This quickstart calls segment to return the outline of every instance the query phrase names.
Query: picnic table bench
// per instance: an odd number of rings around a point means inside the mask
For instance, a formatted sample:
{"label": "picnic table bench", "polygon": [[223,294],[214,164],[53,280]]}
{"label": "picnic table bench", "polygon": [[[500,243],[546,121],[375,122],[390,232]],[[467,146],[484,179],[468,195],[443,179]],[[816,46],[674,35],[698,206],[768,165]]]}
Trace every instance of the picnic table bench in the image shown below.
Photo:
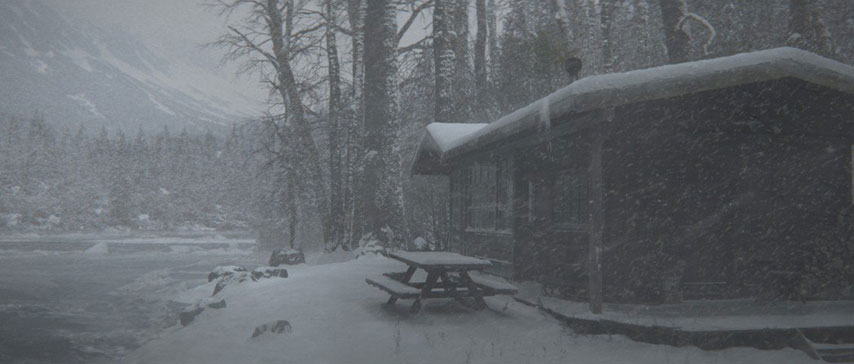
{"label": "picnic table bench", "polygon": [[[380,276],[366,278],[367,283],[389,293],[390,296],[386,304],[391,306],[399,299],[415,299],[409,311],[414,313],[419,311],[423,300],[430,298],[453,298],[465,303],[465,299],[469,298],[473,300],[472,307],[479,310],[487,307],[483,297],[498,295],[515,295],[517,291],[516,287],[500,278],[482,274],[483,270],[491,265],[491,261],[448,252],[411,252],[403,251],[388,254],[390,258],[400,261],[408,265],[408,269],[404,272],[385,273]],[[412,282],[413,275],[419,268],[427,272],[427,279],[423,282]]]}

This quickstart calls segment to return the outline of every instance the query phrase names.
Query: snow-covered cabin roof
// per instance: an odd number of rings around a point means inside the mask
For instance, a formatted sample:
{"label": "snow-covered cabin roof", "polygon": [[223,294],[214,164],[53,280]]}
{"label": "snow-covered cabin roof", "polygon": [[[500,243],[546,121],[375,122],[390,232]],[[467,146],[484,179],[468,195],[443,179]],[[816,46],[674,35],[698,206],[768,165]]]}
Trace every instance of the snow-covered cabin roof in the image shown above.
{"label": "snow-covered cabin roof", "polygon": [[484,123],[431,123],[427,125],[426,130],[422,137],[419,148],[412,166],[412,173],[419,174],[432,174],[440,172],[441,168],[440,164],[441,156],[451,148],[457,145],[458,141],[467,137],[477,132],[490,124]]}
{"label": "snow-covered cabin roof", "polygon": [[[548,124],[552,118],[574,112],[580,112],[644,101],[660,99],[746,84],[786,78],[795,78],[848,93],[854,93],[854,67],[799,49],[788,47],[782,47],[717,58],[618,73],[585,77],[543,98],[487,124],[447,124],[433,123],[428,126],[412,168],[413,174],[425,174],[442,173],[436,167],[444,164],[450,158],[517,134],[522,131],[535,128],[540,124]],[[469,128],[455,127],[455,125],[475,125]],[[428,155],[439,160],[428,160]]]}

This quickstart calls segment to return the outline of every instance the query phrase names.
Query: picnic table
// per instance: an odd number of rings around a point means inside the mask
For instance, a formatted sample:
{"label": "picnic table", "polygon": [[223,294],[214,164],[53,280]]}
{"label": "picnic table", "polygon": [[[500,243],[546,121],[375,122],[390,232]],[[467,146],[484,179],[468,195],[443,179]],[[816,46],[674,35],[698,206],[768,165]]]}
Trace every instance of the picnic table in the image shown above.
{"label": "picnic table", "polygon": [[[472,299],[471,307],[480,310],[487,307],[483,297],[498,295],[515,295],[517,291],[516,287],[500,278],[480,273],[492,264],[489,260],[481,259],[450,252],[435,252],[431,251],[419,252],[402,251],[387,254],[390,258],[400,261],[408,265],[408,269],[404,272],[385,273],[381,276],[365,278],[367,283],[389,293],[390,297],[386,304],[393,305],[399,299],[406,299],[415,298],[410,310],[413,314],[419,311],[423,300],[430,298],[453,298],[467,305],[466,299]],[[425,282],[412,282],[413,274],[419,269],[426,271],[427,275]]]}

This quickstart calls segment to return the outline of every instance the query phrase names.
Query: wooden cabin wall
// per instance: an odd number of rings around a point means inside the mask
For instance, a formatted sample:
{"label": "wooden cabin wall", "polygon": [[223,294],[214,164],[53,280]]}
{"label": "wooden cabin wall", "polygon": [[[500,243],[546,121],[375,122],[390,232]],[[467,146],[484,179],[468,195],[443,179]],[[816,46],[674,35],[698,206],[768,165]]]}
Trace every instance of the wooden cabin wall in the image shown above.
{"label": "wooden cabin wall", "polygon": [[676,281],[684,298],[766,296],[772,298],[796,298],[808,296],[838,297],[854,276],[850,262],[854,259],[851,157],[854,129],[852,96],[788,79],[627,106],[616,109],[615,120],[604,149],[605,209],[605,294],[608,301],[661,302],[670,294],[664,283]]}
{"label": "wooden cabin wall", "polygon": [[517,166],[515,179],[517,203],[515,225],[516,252],[514,261],[518,279],[538,281],[543,284],[546,293],[560,297],[583,300],[587,298],[587,247],[589,240],[588,224],[573,225],[559,224],[555,214],[562,190],[558,180],[561,173],[574,173],[585,178],[590,158],[590,135],[589,130],[568,135],[564,135],[543,143],[520,149],[517,153]]}
{"label": "wooden cabin wall", "polygon": [[[452,216],[451,249],[463,254],[486,257],[497,261],[497,273],[520,280],[532,280],[541,282],[548,293],[567,298],[586,299],[587,283],[586,261],[589,236],[586,224],[571,226],[556,224],[554,220],[555,201],[560,200],[555,186],[557,175],[568,170],[586,172],[589,164],[590,135],[588,130],[561,136],[570,128],[564,128],[545,135],[557,137],[535,140],[536,135],[541,137],[545,134],[529,135],[518,138],[464,159],[452,166],[451,179],[451,212]],[[492,232],[474,231],[467,228],[465,207],[469,202],[463,198],[468,188],[467,168],[474,162],[499,155],[511,158],[513,162],[512,229],[505,232]]]}
{"label": "wooden cabin wall", "polygon": [[[451,215],[450,238],[450,250],[466,255],[487,258],[493,260],[493,265],[488,271],[492,273],[511,278],[513,274],[514,249],[515,245],[512,226],[504,231],[488,231],[469,229],[469,218],[467,208],[470,203],[469,198],[470,189],[475,188],[470,185],[470,169],[473,163],[498,157],[492,150],[487,152],[467,158],[451,166],[450,183],[450,211]],[[500,156],[505,159],[513,160],[512,153],[501,151]]]}

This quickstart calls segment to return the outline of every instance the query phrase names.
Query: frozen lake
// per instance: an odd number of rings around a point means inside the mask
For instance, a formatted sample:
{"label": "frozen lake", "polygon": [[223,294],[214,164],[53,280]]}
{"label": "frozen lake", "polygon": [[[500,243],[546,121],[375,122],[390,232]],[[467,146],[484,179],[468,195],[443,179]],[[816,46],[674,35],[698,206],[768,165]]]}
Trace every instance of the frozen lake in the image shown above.
{"label": "frozen lake", "polygon": [[[251,240],[216,237],[168,238],[112,238],[100,241],[96,236],[83,239],[0,239],[0,359],[1,363],[70,363],[111,362],[130,350],[134,349],[164,328],[175,324],[178,306],[169,303],[167,299],[182,289],[206,282],[206,274],[215,266],[221,264],[253,261]],[[85,251],[99,243],[101,248]]]}

